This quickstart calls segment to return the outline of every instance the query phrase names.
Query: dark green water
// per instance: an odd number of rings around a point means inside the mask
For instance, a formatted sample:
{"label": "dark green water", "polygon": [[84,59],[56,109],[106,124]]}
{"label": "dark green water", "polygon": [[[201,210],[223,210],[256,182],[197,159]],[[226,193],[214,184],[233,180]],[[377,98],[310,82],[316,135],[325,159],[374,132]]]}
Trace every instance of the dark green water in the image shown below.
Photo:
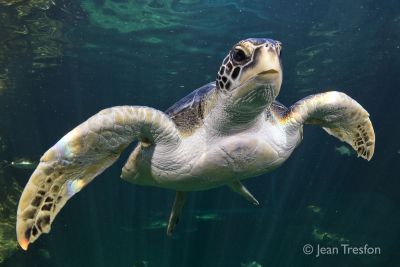
{"label": "dark green water", "polygon": [[[358,158],[339,142],[315,126],[304,127],[304,140],[285,164],[273,172],[244,182],[262,205],[254,207],[226,188],[190,193],[174,238],[167,237],[163,223],[168,218],[175,192],[155,188],[134,186],[119,179],[120,171],[130,151],[126,151],[120,160],[69,201],[53,223],[51,233],[43,236],[25,251],[13,248],[0,266],[139,266],[137,262],[146,261],[149,267],[183,267],[224,266],[235,267],[310,266],[399,266],[400,228],[399,170],[400,158],[399,134],[400,66],[400,3],[394,0],[382,1],[301,1],[209,1],[205,0],[135,1],[88,0],[82,1],[31,1],[0,1],[0,160],[9,162],[24,157],[36,160],[68,131],[101,109],[117,105],[145,105],[164,110],[193,90],[213,80],[223,58],[232,45],[243,38],[256,37],[272,38],[283,42],[284,81],[278,100],[288,106],[307,95],[333,89],[345,92],[364,106],[370,114],[376,133],[375,155],[370,162]],[[2,221],[13,222],[16,211],[15,200],[11,201],[8,186],[14,181],[23,187],[33,171],[13,168],[2,162],[0,199],[2,204],[0,227],[6,229]],[[380,255],[343,255],[340,244],[360,246],[380,247]],[[302,248],[307,244],[340,248],[339,255],[305,255]],[[0,242],[15,240],[15,236],[0,232]]]}

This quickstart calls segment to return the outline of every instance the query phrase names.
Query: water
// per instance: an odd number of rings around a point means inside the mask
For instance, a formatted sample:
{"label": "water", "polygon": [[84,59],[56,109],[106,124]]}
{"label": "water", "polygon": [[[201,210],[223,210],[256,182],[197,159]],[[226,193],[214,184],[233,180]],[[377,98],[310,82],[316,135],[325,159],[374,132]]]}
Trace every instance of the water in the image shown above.
{"label": "water", "polygon": [[[326,266],[397,266],[400,228],[398,166],[400,157],[398,141],[400,44],[400,4],[396,1],[211,1],[203,0],[181,1],[61,1],[31,0],[23,2],[0,1],[0,181],[0,242],[1,266],[158,266]],[[164,110],[193,90],[213,80],[223,58],[234,43],[247,37],[265,37],[280,40],[283,44],[284,81],[278,100],[288,106],[308,95],[330,89],[343,91],[361,103],[370,113],[377,137],[375,155],[370,162],[358,159],[337,140],[327,135],[318,127],[306,126],[302,143],[284,165],[273,172],[243,182],[262,204],[256,208],[225,187],[190,194],[173,238],[167,237],[165,227],[174,196],[174,191],[130,185],[119,178],[120,171],[130,151],[126,151],[120,160],[69,201],[54,221],[50,235],[42,235],[26,252],[17,247],[14,231],[16,208],[21,189],[29,179],[32,170],[9,167],[9,162],[22,158],[34,161],[68,131],[101,109],[117,105],[145,105]],[[373,255],[344,255],[342,245],[379,247],[381,253]],[[339,247],[338,255],[305,255],[302,247],[307,244],[328,248]]]}

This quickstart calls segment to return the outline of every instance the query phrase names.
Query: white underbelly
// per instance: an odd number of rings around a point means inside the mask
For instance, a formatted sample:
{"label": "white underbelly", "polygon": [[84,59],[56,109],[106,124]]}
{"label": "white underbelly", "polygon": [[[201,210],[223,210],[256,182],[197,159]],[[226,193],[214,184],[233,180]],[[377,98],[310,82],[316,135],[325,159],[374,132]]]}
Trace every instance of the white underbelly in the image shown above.
{"label": "white underbelly", "polygon": [[188,185],[192,185],[198,190],[210,188],[229,183],[235,180],[239,180],[265,173],[274,169],[282,164],[286,158],[282,158],[276,150],[268,143],[264,140],[252,136],[246,135],[224,138],[210,146],[201,154],[192,169],[190,175],[193,178],[188,178]]}
{"label": "white underbelly", "polygon": [[252,132],[227,136],[215,137],[211,139],[205,137],[204,133],[200,133],[187,138],[182,145],[182,149],[174,155],[166,155],[162,153],[158,153],[157,149],[147,156],[143,157],[143,162],[142,166],[148,166],[148,171],[139,171],[135,177],[145,177],[145,179],[133,179],[129,181],[137,184],[157,186],[176,190],[187,191],[193,191],[204,190],[228,184],[231,182],[263,174],[273,170],[281,165],[290,155],[297,144],[297,137],[292,140],[287,140],[286,136],[275,127],[271,128],[266,127],[257,133]]}

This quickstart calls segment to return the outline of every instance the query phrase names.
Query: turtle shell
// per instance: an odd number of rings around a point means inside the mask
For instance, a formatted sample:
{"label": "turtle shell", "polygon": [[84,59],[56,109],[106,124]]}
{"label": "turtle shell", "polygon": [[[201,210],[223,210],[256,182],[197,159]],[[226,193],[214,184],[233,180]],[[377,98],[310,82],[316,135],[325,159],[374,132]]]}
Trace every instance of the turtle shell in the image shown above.
{"label": "turtle shell", "polygon": [[216,88],[215,82],[211,82],[195,90],[177,102],[165,111],[166,114],[171,117],[171,118],[182,132],[191,133],[193,130],[202,125],[202,121],[204,117],[206,110],[205,108],[208,97],[214,93]]}

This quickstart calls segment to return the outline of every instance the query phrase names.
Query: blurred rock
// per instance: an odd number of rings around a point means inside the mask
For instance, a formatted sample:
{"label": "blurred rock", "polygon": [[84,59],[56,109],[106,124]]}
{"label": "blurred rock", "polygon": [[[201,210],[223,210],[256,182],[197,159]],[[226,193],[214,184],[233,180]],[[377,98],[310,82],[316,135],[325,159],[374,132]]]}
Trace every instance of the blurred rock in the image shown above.
{"label": "blurred rock", "polygon": [[14,178],[6,177],[4,172],[0,172],[0,263],[4,261],[8,257],[12,255],[18,248],[15,232],[16,215],[17,203],[22,191],[22,189],[17,183]]}
{"label": "blurred rock", "polygon": [[262,265],[255,261],[250,261],[252,262],[241,263],[241,267],[262,267]]}
{"label": "blurred rock", "polygon": [[321,242],[322,244],[327,245],[334,246],[350,242],[350,240],[345,237],[344,237],[337,233],[329,232],[323,230],[317,227],[314,227],[312,234],[313,237],[316,242]]}

